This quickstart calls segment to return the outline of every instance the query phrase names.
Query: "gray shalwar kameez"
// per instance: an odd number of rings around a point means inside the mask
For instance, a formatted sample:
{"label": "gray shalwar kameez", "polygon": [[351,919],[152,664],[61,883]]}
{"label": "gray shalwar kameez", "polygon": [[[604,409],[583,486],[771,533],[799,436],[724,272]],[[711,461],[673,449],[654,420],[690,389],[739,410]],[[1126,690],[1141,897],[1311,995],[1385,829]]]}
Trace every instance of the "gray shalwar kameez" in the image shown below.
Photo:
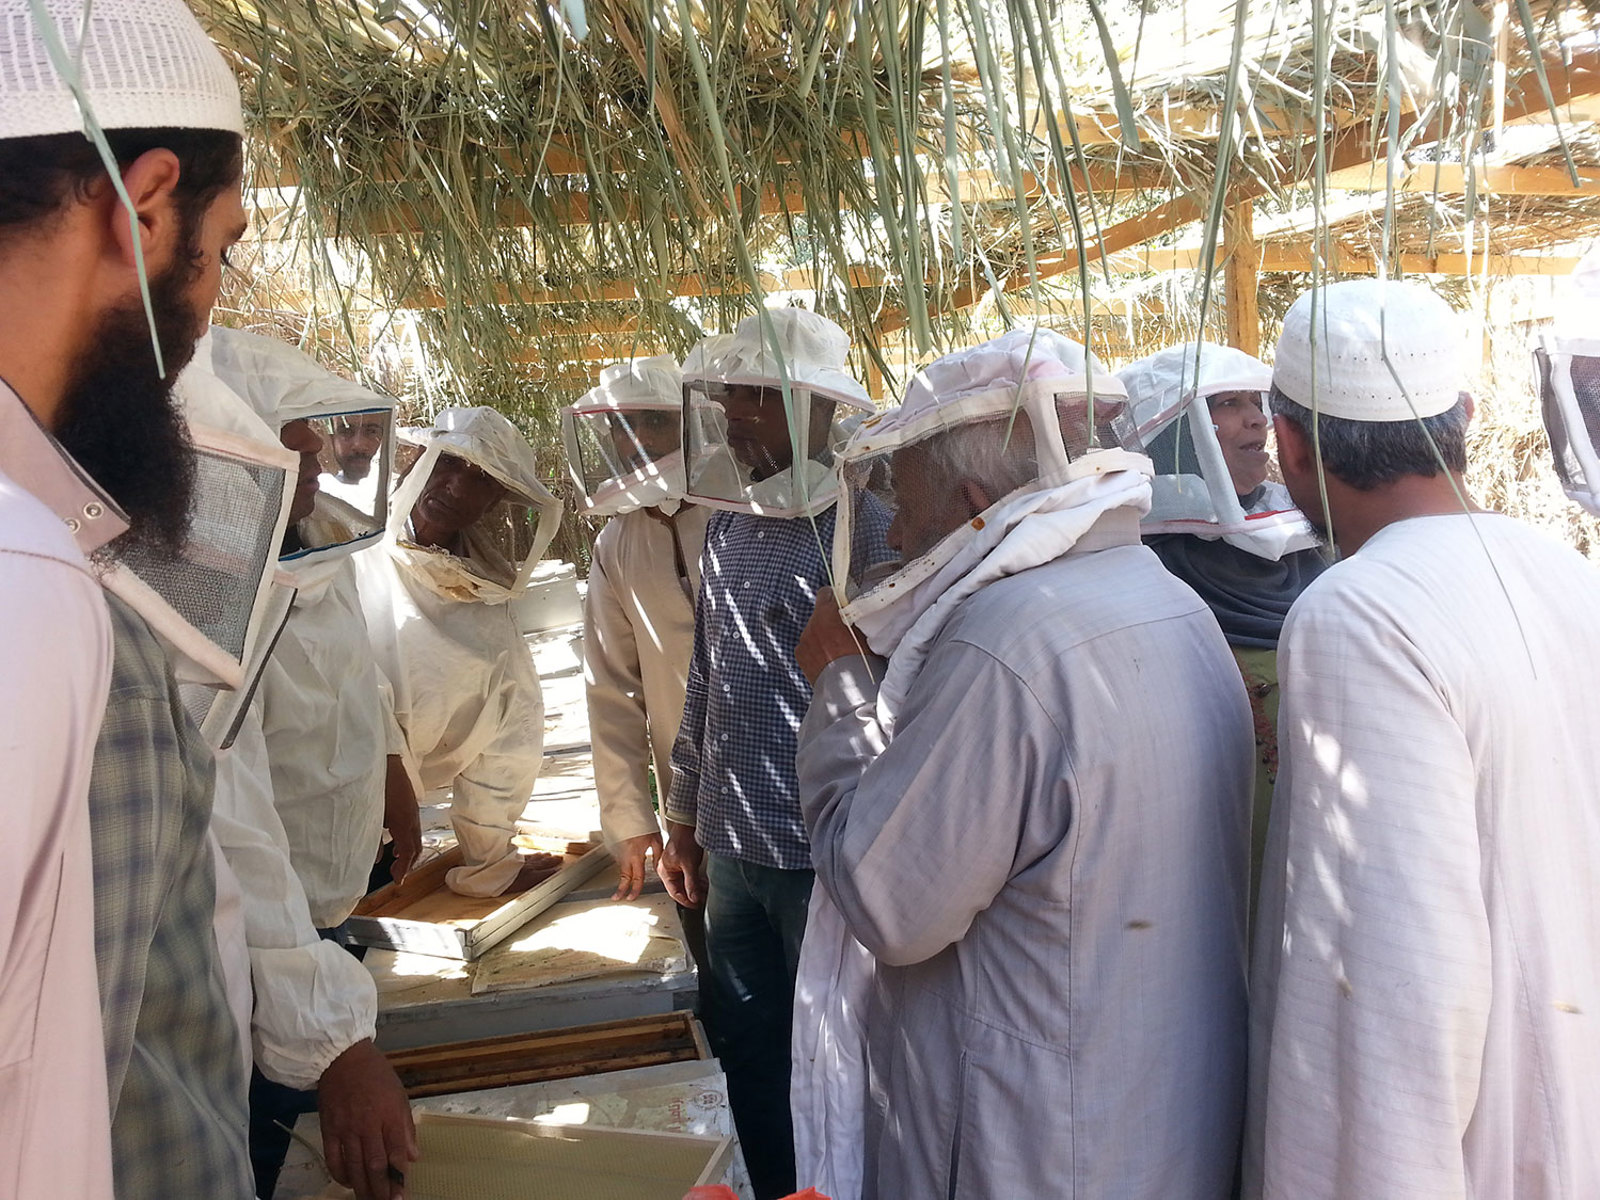
{"label": "gray shalwar kameez", "polygon": [[935,640],[887,739],[876,719],[874,684],[862,657],[835,660],[820,677],[798,754],[801,800],[819,881],[879,964],[869,1022],[866,1196],[890,1200],[922,1198],[1222,1200],[1232,1187],[1243,1115],[1245,1029],[1245,917],[1252,755],[1251,719],[1239,672],[1211,613],[1146,547],[1123,544],[1078,551],[988,585],[960,604]]}

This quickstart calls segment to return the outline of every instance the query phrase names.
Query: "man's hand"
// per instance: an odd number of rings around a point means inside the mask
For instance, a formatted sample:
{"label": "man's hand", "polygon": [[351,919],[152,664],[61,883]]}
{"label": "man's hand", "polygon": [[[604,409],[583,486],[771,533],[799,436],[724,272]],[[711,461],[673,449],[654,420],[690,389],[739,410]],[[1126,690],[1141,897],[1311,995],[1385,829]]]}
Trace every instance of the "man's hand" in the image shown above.
{"label": "man's hand", "polygon": [[324,1157],[335,1181],[354,1190],[359,1200],[398,1200],[404,1195],[403,1180],[405,1171],[418,1155],[417,1139],[407,1098],[391,1065],[369,1039],[351,1045],[326,1068],[319,1082],[318,1097]]}
{"label": "man's hand", "polygon": [[397,884],[402,881],[421,852],[420,816],[417,798],[400,755],[390,755],[387,760],[384,825],[391,837],[395,856],[390,873]]}
{"label": "man's hand", "polygon": [[814,612],[799,640],[795,653],[796,661],[806,678],[813,684],[828,665],[836,659],[854,656],[864,658],[867,652],[864,642],[843,621],[836,598],[831,588],[823,588],[818,592]]}
{"label": "man's hand", "polygon": [[657,863],[657,871],[671,897],[679,904],[689,908],[701,908],[705,897],[705,880],[703,868],[703,850],[696,841],[694,827],[668,820],[668,839]]}
{"label": "man's hand", "polygon": [[663,852],[663,840],[659,833],[638,835],[624,840],[612,847],[612,854],[619,867],[619,885],[613,896],[612,900],[634,900],[640,895],[646,880],[646,854],[652,854],[659,865]]}

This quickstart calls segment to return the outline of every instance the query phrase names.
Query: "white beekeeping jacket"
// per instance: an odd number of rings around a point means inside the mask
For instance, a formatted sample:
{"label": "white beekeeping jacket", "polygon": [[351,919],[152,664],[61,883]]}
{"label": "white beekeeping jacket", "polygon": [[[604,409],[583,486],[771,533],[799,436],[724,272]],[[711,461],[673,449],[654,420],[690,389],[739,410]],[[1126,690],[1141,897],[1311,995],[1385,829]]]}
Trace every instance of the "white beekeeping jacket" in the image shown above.
{"label": "white beekeeping jacket", "polygon": [[[243,915],[243,933],[254,1000],[250,1013],[250,1041],[256,1063],[273,1080],[299,1089],[313,1088],[328,1064],[352,1044],[375,1035],[376,990],[366,969],[339,947],[318,938],[275,804],[260,720],[258,688],[256,701],[238,714],[230,748],[217,751],[217,775],[211,834],[241,892],[241,904],[226,906],[226,915]],[[179,392],[195,408],[202,408],[213,425],[283,452],[270,429],[237,395],[229,408],[214,376],[201,399],[193,380],[208,373],[204,342],[188,371],[196,373]],[[224,962],[230,965],[237,959],[237,944],[223,927],[218,934]],[[237,1007],[238,980],[229,978],[229,992]]]}
{"label": "white beekeeping jacket", "polygon": [[261,677],[259,709],[276,807],[317,928],[331,928],[346,919],[364,894],[382,831],[387,755],[400,749],[385,686],[373,658],[350,556],[377,541],[383,525],[366,510],[386,502],[388,465],[392,457],[393,401],[332,374],[306,355],[280,341],[217,328],[211,332],[212,361],[220,377],[249,401],[258,414],[277,429],[293,421],[308,420],[324,439],[324,458],[333,459],[332,429],[337,420],[374,419],[382,429],[363,493],[344,500],[319,493],[313,513],[299,525],[301,546],[281,561],[297,588],[288,621]]}
{"label": "white beekeeping jacket", "polygon": [[243,910],[254,996],[250,1043],[256,1065],[272,1080],[302,1090],[314,1088],[329,1064],[353,1044],[375,1036],[376,986],[364,966],[339,945],[318,936],[275,804],[258,704],[250,706],[232,747],[217,754],[216,792],[212,828],[246,896]]}
{"label": "white beekeeping jacket", "polygon": [[[396,493],[382,549],[358,560],[361,594],[378,665],[393,686],[395,718],[404,734],[406,763],[420,794],[451,789],[451,819],[466,862],[448,875],[447,884],[461,895],[493,896],[507,887],[521,865],[510,838],[543,764],[543,700],[529,650],[509,602],[522,594],[559,521],[560,505],[539,480],[532,447],[503,416],[488,408],[445,409],[427,436],[427,448]],[[412,542],[411,512],[445,454],[464,460],[506,486],[508,497],[463,533],[464,555]]]}
{"label": "white beekeeping jacket", "polygon": [[660,830],[652,804],[646,768],[654,763],[658,796],[671,793],[670,753],[681,721],[693,644],[695,599],[699,583],[699,561],[711,510],[690,505],[663,519],[655,509],[639,509],[613,518],[596,539],[585,604],[585,671],[596,786],[600,802],[602,829],[609,845]]}

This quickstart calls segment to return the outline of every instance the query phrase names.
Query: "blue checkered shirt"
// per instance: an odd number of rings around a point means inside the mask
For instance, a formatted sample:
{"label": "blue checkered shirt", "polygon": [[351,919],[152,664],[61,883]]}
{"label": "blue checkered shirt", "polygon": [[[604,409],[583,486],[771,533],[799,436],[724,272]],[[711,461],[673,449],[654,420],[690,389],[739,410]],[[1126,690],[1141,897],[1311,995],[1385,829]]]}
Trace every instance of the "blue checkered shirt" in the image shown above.
{"label": "blue checkered shirt", "polygon": [[[682,725],[672,751],[673,782],[666,807],[668,819],[695,826],[697,843],[709,851],[764,866],[785,869],[810,869],[810,848],[799,809],[795,759],[798,731],[813,694],[793,655],[812,613],[819,588],[828,586],[835,513],[831,508],[814,518],[780,519],[719,511],[709,522],[702,558],[693,647]],[[872,562],[889,555],[883,539],[885,521],[857,535]]]}

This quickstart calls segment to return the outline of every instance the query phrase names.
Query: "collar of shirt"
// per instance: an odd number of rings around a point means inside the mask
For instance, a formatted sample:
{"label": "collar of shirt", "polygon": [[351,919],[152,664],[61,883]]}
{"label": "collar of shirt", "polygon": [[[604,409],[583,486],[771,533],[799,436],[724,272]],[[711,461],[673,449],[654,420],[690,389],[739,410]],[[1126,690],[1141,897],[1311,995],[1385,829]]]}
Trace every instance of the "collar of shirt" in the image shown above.
{"label": "collar of shirt", "polygon": [[129,522],[119,506],[97,485],[35,417],[32,412],[8,385],[0,380],[0,469],[59,516],[72,534],[80,551],[87,557],[128,530]]}

